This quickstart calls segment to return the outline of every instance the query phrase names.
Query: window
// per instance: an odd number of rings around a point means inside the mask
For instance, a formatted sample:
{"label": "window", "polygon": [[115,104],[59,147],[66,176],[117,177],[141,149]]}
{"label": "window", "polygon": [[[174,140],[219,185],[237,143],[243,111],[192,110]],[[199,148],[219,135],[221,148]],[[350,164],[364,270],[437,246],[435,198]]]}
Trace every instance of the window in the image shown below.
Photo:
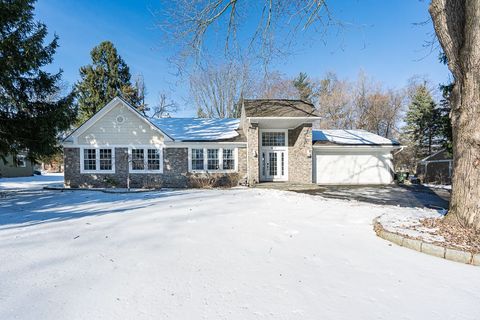
{"label": "window", "polygon": [[190,159],[189,168],[190,171],[211,171],[215,172],[228,171],[234,171],[236,168],[236,153],[235,148],[191,148],[189,155]]}
{"label": "window", "polygon": [[234,170],[234,150],[232,149],[223,149],[223,170]]}
{"label": "window", "polygon": [[17,167],[24,167],[22,168],[26,167],[26,156],[24,155],[17,155],[16,158],[16,163]]}
{"label": "window", "polygon": [[131,156],[132,154],[131,160],[132,158],[132,170],[144,170],[145,166],[144,165],[144,149],[132,149]]}
{"label": "window", "polygon": [[207,166],[208,170],[218,170],[220,169],[219,162],[219,149],[207,149]]}
{"label": "window", "polygon": [[99,152],[99,157],[100,165],[99,163],[100,170],[112,170],[112,150],[110,149],[100,149]]}
{"label": "window", "polygon": [[157,149],[148,149],[147,158],[147,166],[148,170],[160,170],[160,151]]}
{"label": "window", "polygon": [[192,170],[204,170],[204,158],[203,149],[192,149],[192,164],[191,166]]}
{"label": "window", "polygon": [[262,132],[262,146],[285,146],[285,132]]}
{"label": "window", "polygon": [[114,173],[114,152],[112,148],[84,148],[81,154],[82,157],[81,162],[81,172]]}
{"label": "window", "polygon": [[96,170],[96,149],[84,149],[84,170],[92,171]]}
{"label": "window", "polygon": [[130,169],[132,172],[143,173],[158,172],[162,172],[163,168],[162,163],[162,150],[154,148],[134,148],[136,149],[131,149],[131,153]]}

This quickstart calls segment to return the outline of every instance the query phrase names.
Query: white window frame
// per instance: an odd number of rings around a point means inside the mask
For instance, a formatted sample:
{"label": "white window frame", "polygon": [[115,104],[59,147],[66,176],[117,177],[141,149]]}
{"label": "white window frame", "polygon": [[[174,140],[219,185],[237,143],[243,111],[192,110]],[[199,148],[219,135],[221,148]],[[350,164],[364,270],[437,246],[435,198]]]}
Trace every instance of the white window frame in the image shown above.
{"label": "white window frame", "polygon": [[26,168],[27,164],[27,160],[25,155],[16,155],[15,163],[16,167],[25,168]]}
{"label": "white window frame", "polygon": [[[163,164],[164,160],[163,155],[163,147],[151,146],[140,146],[136,147],[129,147],[128,152],[129,172],[132,173],[137,173],[141,174],[150,173],[163,173]],[[133,170],[132,165],[132,150],[134,149],[143,149],[144,155],[144,169],[142,170]],[[148,167],[148,151],[149,149],[156,150],[158,150],[159,154],[159,162],[160,162],[158,170],[149,170]]]}
{"label": "white window frame", "polygon": [[[233,173],[238,171],[238,148],[233,146],[216,146],[213,145],[209,146],[193,146],[188,148],[188,171],[192,173]],[[192,149],[203,149],[203,156],[204,170],[192,170]],[[208,170],[208,153],[207,149],[218,149],[219,170]],[[233,151],[234,169],[229,169],[223,170],[223,149],[232,149]]]}
{"label": "white window frame", "polygon": [[[80,148],[80,173],[104,173],[106,174],[111,173],[115,173],[115,148],[107,146],[86,146]],[[100,149],[110,149],[112,154],[112,169],[110,170],[100,170]],[[85,170],[84,165],[84,150],[87,149],[94,149],[95,151],[95,157],[96,169],[94,170]]]}

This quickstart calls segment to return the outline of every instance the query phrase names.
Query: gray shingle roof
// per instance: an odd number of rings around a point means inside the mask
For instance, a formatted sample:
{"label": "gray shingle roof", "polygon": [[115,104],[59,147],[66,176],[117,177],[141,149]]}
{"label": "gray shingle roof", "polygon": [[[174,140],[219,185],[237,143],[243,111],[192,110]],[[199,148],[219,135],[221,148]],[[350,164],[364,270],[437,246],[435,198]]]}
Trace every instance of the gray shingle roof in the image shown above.
{"label": "gray shingle roof", "polygon": [[313,104],[300,100],[272,99],[243,99],[246,117],[317,117],[314,106]]}

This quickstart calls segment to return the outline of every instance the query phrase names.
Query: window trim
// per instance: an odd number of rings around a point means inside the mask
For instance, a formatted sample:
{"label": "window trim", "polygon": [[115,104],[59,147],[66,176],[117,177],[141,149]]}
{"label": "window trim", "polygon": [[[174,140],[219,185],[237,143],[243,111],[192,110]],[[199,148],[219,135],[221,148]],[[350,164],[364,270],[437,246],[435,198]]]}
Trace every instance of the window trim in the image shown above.
{"label": "window trim", "polygon": [[[20,155],[18,153],[15,157],[15,166],[21,168],[26,168],[27,166],[27,159],[26,155]],[[21,160],[22,164],[20,166],[20,162]]]}
{"label": "window trim", "polygon": [[[88,146],[84,146],[80,148],[80,173],[86,173],[84,174],[92,173],[107,174],[111,173],[115,173],[115,148],[106,146],[98,146],[94,147]],[[110,170],[100,170],[100,149],[110,149],[112,154],[112,169]],[[91,149],[95,150],[95,163],[96,169],[94,170],[86,170],[84,167],[84,150],[87,149]]]}
{"label": "window trim", "polygon": [[[281,149],[288,148],[289,144],[289,142],[288,129],[260,129],[259,136],[259,146],[263,148],[270,148],[273,150],[277,149]],[[281,146],[264,146],[263,143],[263,133],[266,132],[273,132],[284,133],[285,135],[285,145]]]}
{"label": "window trim", "polygon": [[[128,150],[128,164],[129,172],[132,174],[142,174],[155,173],[159,174],[163,173],[163,164],[164,160],[163,153],[163,147],[151,146],[139,146],[137,147],[129,147]],[[134,149],[143,149],[144,159],[144,169],[142,170],[133,170],[132,165],[132,150]],[[156,150],[158,150],[159,154],[159,168],[158,170],[154,170],[148,169],[148,151],[149,149]]]}
{"label": "window trim", "polygon": [[[210,145],[205,145],[201,146],[193,146],[188,148],[188,172],[195,173],[231,173],[238,172],[238,147],[232,146]],[[192,149],[203,149],[203,170],[196,170],[192,169]],[[218,154],[219,168],[221,169],[215,170],[208,170],[208,153],[207,149],[218,149]],[[223,149],[232,149],[233,151],[234,169],[223,169]]]}

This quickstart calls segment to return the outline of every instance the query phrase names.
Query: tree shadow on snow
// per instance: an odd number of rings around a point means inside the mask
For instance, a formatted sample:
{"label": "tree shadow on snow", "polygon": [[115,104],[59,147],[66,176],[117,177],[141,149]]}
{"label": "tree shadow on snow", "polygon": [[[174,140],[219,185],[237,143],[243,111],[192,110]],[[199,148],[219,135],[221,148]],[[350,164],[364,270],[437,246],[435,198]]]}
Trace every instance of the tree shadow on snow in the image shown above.
{"label": "tree shadow on snow", "polygon": [[127,193],[105,193],[90,191],[61,191],[39,190],[29,190],[8,193],[1,196],[0,201],[0,230],[36,225],[45,223],[62,221],[90,216],[95,216],[118,213],[128,213],[135,210],[153,206],[167,198],[177,197],[186,193],[186,191],[180,191],[176,190],[125,194]]}

